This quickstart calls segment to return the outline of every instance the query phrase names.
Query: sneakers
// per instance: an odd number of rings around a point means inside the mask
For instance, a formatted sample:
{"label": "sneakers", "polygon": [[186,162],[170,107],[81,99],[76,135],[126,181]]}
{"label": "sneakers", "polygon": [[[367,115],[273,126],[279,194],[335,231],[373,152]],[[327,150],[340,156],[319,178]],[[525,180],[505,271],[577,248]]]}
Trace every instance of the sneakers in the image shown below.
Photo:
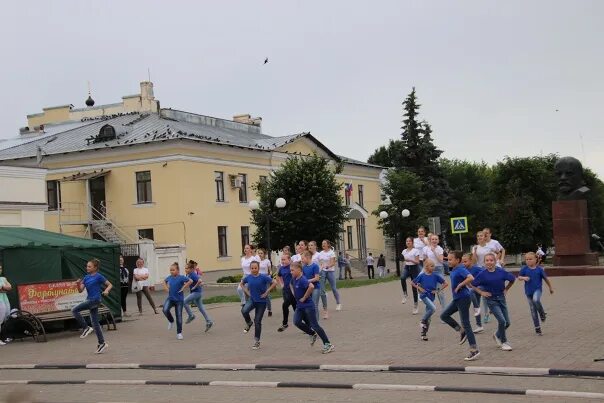
{"label": "sneakers", "polygon": [[183,333],[178,333],[177,336],[177,340],[183,340],[184,338],[182,334]]}
{"label": "sneakers", "polygon": [[459,344],[461,345],[465,343],[467,339],[467,335],[465,331],[462,330],[460,334],[460,339]]}
{"label": "sneakers", "polygon": [[255,342],[252,347],[253,350],[257,350],[260,349],[260,341],[255,341]]}
{"label": "sneakers", "polygon": [[479,308],[474,308],[474,315],[475,317],[480,316],[480,308],[478,307]]}
{"label": "sneakers", "polygon": [[268,317],[272,317],[273,314],[272,311],[268,311]]}
{"label": "sneakers", "polygon": [[288,328],[288,324],[285,324],[281,326],[277,329],[278,332],[282,332],[286,330]]}
{"label": "sneakers", "polygon": [[318,336],[317,333],[315,333],[311,336],[310,337],[310,345],[312,346],[314,345],[316,341]]}
{"label": "sneakers", "polygon": [[490,322],[490,314],[488,313],[484,315],[483,323],[485,323],[485,324]]}
{"label": "sneakers", "polygon": [[546,321],[547,314],[545,313],[544,312],[542,316],[540,316],[541,321],[544,322]]}
{"label": "sneakers", "polygon": [[342,309],[342,304],[337,304],[336,309],[336,311],[341,311]]}
{"label": "sneakers", "polygon": [[538,336],[542,336],[543,335],[540,327],[536,327],[538,328],[535,328],[535,331]]}
{"label": "sneakers", "polygon": [[405,296],[407,295],[403,296],[403,298],[401,302],[402,304],[406,304],[407,300],[407,296]]}
{"label": "sneakers", "polygon": [[501,346],[501,350],[506,351],[512,351],[512,348],[510,344],[506,342],[503,342]]}
{"label": "sneakers", "polygon": [[210,321],[206,323],[205,333],[206,332],[208,332],[212,327],[214,323],[213,321]]}
{"label": "sneakers", "polygon": [[191,315],[193,316],[189,316],[186,321],[185,323],[188,324],[191,322],[196,318],[195,315]]}
{"label": "sneakers", "polygon": [[173,322],[169,322],[168,325],[167,329],[170,330],[172,330],[174,326],[174,323]]}
{"label": "sneakers", "polygon": [[330,343],[326,343],[323,348],[322,350],[322,354],[327,354],[333,351],[334,351],[335,347]]}
{"label": "sneakers", "polygon": [[3,346],[7,344],[1,340],[0,341],[0,346]]}
{"label": "sneakers", "polygon": [[418,312],[418,307],[416,303],[414,306],[414,308],[412,312],[413,315],[417,315],[419,311]]}
{"label": "sneakers", "polygon": [[479,357],[480,353],[478,350],[473,350],[475,351],[470,351],[469,355],[463,359],[466,361],[473,361],[477,359]]}
{"label": "sneakers", "polygon": [[498,347],[502,347],[502,343],[503,344],[499,338],[498,338],[496,333],[497,332],[493,333],[493,338],[496,343]]}
{"label": "sneakers", "polygon": [[98,345],[97,347],[96,354],[100,354],[104,352],[108,347],[108,344],[104,342],[104,343]]}
{"label": "sneakers", "polygon": [[484,332],[484,327],[480,326],[478,327],[476,327],[473,331],[474,334],[478,334]]}
{"label": "sneakers", "polygon": [[421,335],[420,334],[421,340],[426,341],[428,341],[428,337],[427,336],[423,331]]}
{"label": "sneakers", "polygon": [[328,319],[329,317],[329,315],[327,309],[323,309],[323,314],[322,318],[324,319]]}
{"label": "sneakers", "polygon": [[243,331],[244,333],[248,333],[253,324],[253,322],[249,322],[251,323],[247,323]]}
{"label": "sneakers", "polygon": [[83,339],[85,338],[93,332],[95,330],[91,327],[89,326],[85,328],[80,336],[81,339]]}

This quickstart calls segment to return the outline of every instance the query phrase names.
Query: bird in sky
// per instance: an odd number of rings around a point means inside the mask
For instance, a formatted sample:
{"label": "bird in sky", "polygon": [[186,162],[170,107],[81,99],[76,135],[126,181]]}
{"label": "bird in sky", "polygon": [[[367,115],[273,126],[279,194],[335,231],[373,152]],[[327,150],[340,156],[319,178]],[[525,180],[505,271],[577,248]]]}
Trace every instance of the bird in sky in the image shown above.
{"label": "bird in sky", "polygon": [[269,61],[268,57],[267,57],[264,62],[263,64],[267,64]]}
{"label": "bird in sky", "polygon": [[559,112],[559,109],[555,109],[556,112]]}

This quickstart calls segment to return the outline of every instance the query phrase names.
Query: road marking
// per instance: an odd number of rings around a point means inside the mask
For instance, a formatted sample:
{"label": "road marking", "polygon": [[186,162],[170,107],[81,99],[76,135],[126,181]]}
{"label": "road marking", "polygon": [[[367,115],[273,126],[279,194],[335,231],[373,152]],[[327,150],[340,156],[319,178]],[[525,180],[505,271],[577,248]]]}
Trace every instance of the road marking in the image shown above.
{"label": "road marking", "polygon": [[480,374],[488,373],[499,374],[529,375],[549,375],[549,368],[534,368],[512,367],[477,367],[465,367],[465,373]]}
{"label": "road marking", "polygon": [[371,372],[390,371],[390,366],[388,365],[320,365],[319,369],[327,371],[350,371],[367,372]]}
{"label": "road marking", "polygon": [[587,392],[567,391],[541,390],[526,390],[526,396],[537,396],[558,397],[581,398],[595,399],[604,400],[604,393]]}

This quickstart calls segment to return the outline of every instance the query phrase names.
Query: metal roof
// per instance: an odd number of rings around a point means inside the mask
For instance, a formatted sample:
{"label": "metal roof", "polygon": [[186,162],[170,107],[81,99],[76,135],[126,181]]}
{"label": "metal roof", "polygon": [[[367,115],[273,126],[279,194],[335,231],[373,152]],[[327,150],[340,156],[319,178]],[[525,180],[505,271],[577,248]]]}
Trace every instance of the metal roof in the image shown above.
{"label": "metal roof", "polygon": [[[162,110],[161,114],[136,112],[88,119],[81,121],[45,127],[45,133],[37,136],[0,142],[0,161],[37,157],[39,159],[44,156],[119,147],[184,139],[201,142],[232,146],[263,151],[272,151],[303,137],[308,138],[334,159],[342,159],[353,164],[372,165],[346,158],[337,156],[309,133],[302,133],[278,137],[273,137],[260,133],[259,128],[230,121],[171,110]],[[108,124],[113,126],[117,136],[115,140],[98,142],[92,141],[99,133],[101,128]]]}

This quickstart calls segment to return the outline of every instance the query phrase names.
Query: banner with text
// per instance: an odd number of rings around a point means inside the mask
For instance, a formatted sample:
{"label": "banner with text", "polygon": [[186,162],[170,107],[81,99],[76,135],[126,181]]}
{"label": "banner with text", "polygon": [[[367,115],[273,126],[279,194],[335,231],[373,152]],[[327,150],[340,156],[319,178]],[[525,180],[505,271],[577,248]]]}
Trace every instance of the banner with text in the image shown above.
{"label": "banner with text", "polygon": [[86,299],[86,291],[80,293],[78,289],[76,280],[62,280],[49,282],[30,284],[21,284],[17,286],[20,306],[20,309],[36,314],[60,311],[69,310]]}

